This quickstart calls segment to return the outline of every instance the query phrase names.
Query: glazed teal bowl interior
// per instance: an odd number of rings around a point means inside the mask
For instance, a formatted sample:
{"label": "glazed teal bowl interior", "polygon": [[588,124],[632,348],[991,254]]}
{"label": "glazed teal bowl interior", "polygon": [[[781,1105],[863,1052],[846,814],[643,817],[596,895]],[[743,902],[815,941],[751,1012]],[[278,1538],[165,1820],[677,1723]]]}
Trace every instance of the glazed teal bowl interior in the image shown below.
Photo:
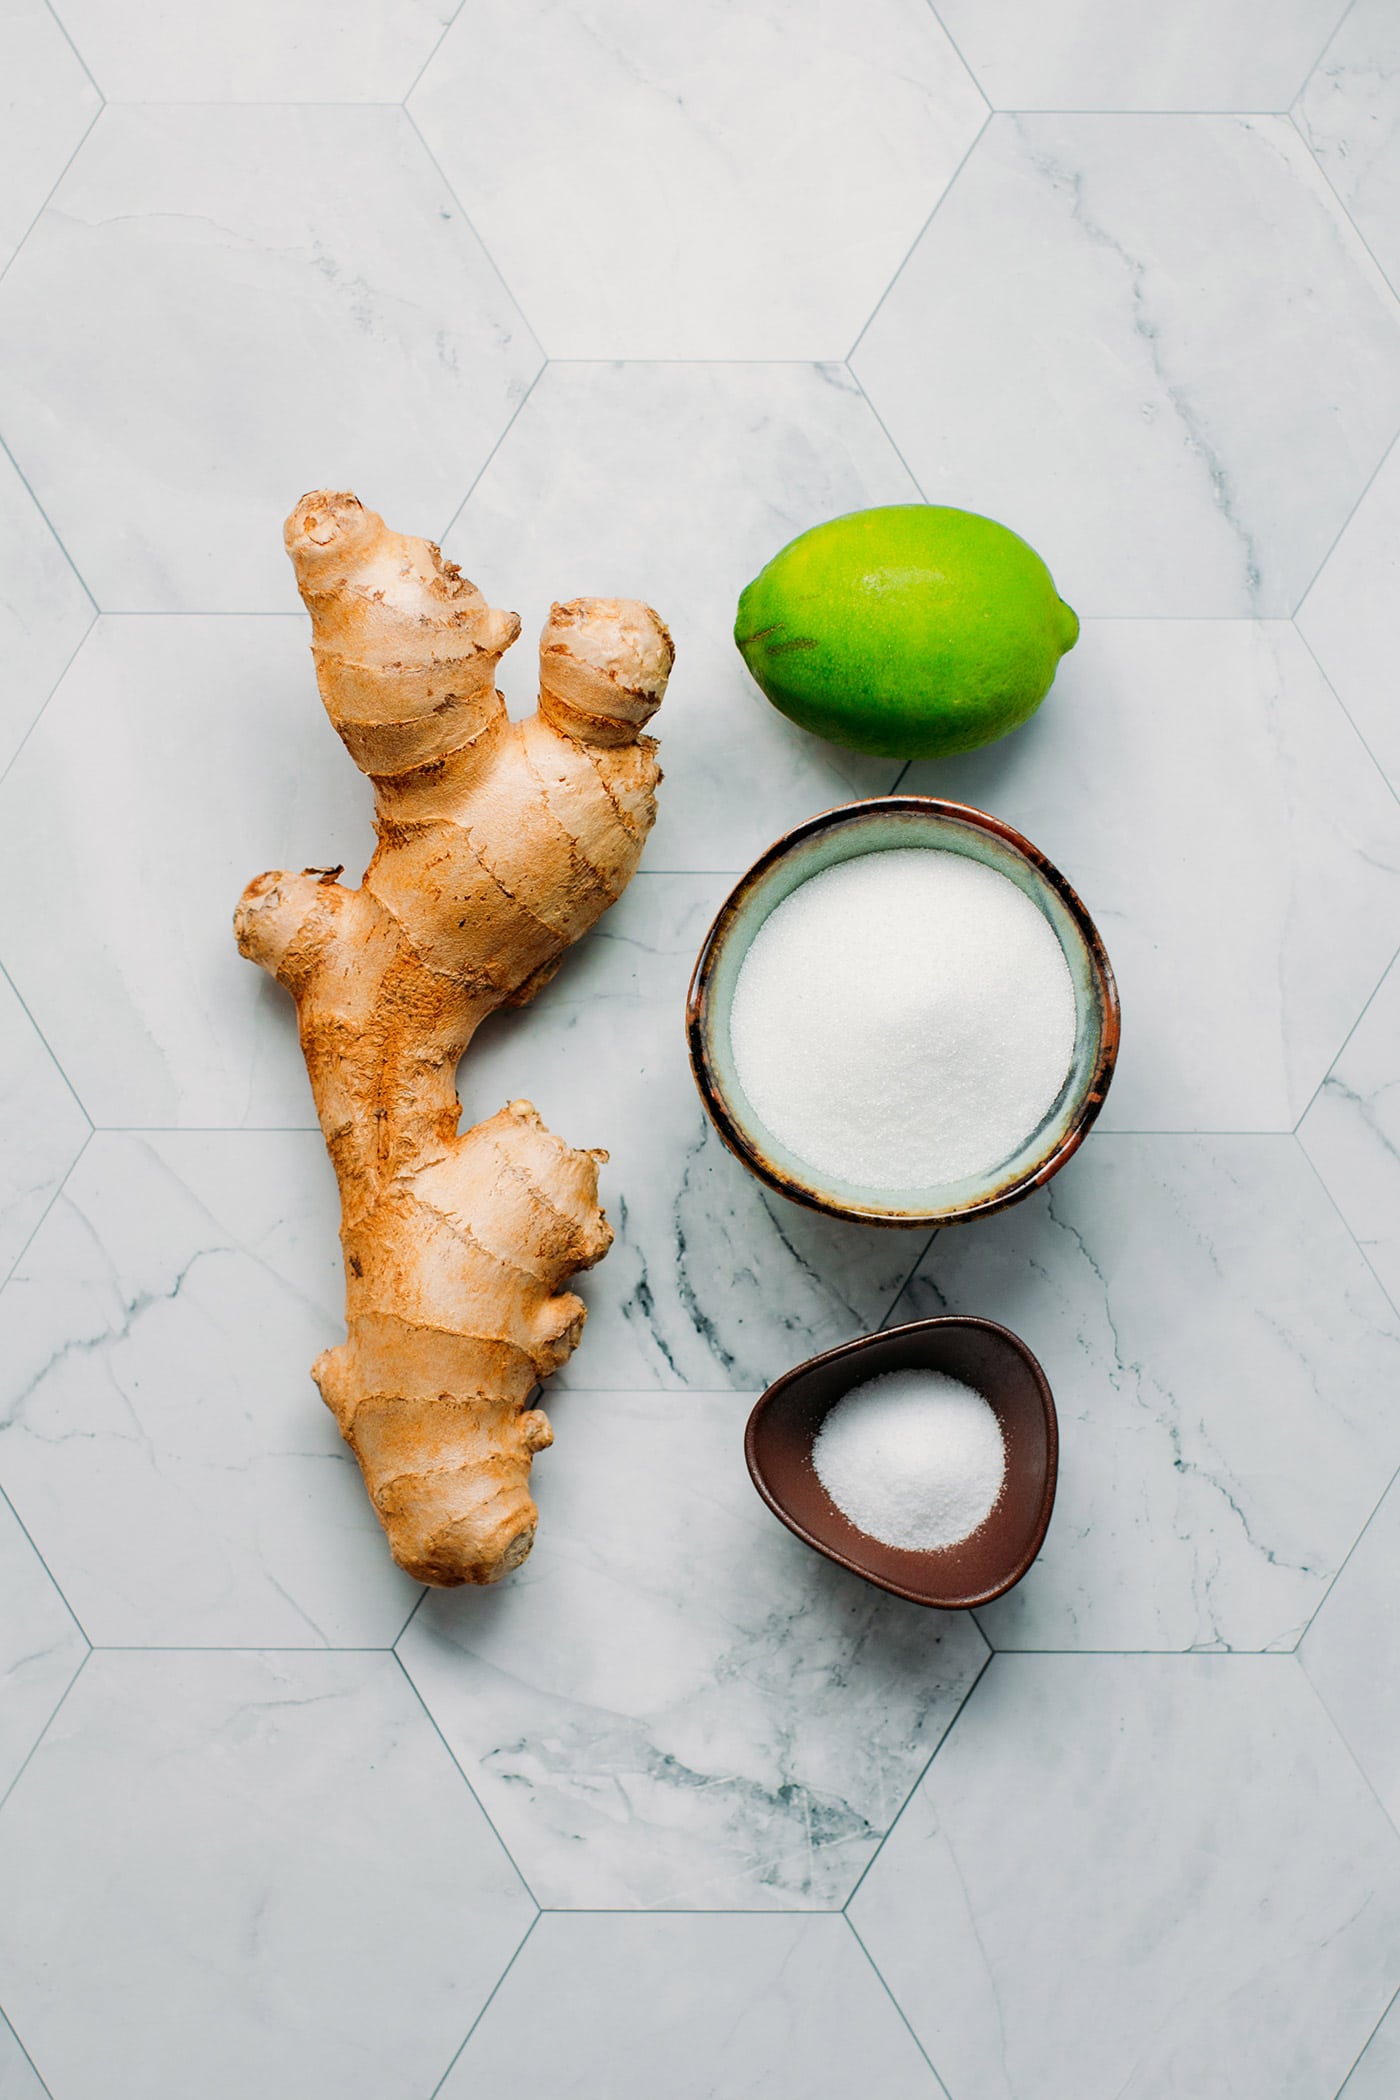
{"label": "glazed teal bowl interior", "polygon": [[[781,839],[749,870],[722,906],[697,962],[687,1010],[691,1062],[704,1103],[726,1144],[760,1177],[787,1196],[842,1217],[893,1225],[947,1225],[1002,1208],[1048,1180],[1078,1146],[1099,1111],[1111,1078],[1120,1030],[1113,974],[1094,925],[1066,879],[1036,848],[1000,820],[963,805],[925,797],[892,796],[847,805],[812,819]],[[881,1190],[819,1174],[766,1128],[739,1083],[731,1044],[730,1013],[737,982],[750,945],[769,914],[805,881],[846,859],[913,846],[968,855],[1010,879],[1037,905],[1058,937],[1074,983],[1077,1035],[1071,1064],[1054,1105],[1017,1151],[987,1174],[919,1189]]]}

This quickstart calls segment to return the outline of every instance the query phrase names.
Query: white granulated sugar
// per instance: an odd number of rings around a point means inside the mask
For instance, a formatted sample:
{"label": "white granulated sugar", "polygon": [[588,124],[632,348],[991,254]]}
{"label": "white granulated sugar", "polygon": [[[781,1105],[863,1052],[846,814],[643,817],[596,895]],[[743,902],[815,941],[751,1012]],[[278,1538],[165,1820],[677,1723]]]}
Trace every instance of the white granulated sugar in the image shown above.
{"label": "white granulated sugar", "polygon": [[957,852],[917,847],[874,852],[837,864],[802,883],[761,925],[740,970],[731,1009],[731,1041],[738,1078],[755,1112],[774,1137],[813,1170],[859,1188],[889,1191],[932,1187],[991,1172],[1012,1157],[1053,1106],[1072,1060],[1076,1029],[1074,985],[1059,940],[1041,911],[1008,877]]}
{"label": "white granulated sugar", "polygon": [[814,1441],[812,1463],[829,1496],[857,1528],[882,1543],[909,1550],[935,1550],[964,1540],[983,1523],[1000,1498],[1005,1472],[1004,1438],[996,1414],[980,1393],[943,1373],[916,1369],[882,1374],[851,1390],[833,1405]]}

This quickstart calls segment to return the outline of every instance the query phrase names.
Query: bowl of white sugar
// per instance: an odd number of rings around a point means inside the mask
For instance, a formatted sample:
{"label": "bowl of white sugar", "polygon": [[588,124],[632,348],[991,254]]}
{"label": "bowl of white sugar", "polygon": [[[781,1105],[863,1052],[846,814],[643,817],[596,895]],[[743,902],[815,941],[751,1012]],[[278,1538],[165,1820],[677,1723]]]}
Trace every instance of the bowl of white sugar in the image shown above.
{"label": "bowl of white sugar", "polygon": [[690,1058],[702,1099],[722,1138],[752,1171],[784,1195],[839,1216],[876,1224],[943,1226],[997,1211],[1047,1181],[1077,1149],[1104,1101],[1116,1058],[1120,1016],[1112,969],[1090,916],[1061,873],[1019,833],[985,812],[932,797],[893,796],[845,805],[814,818],[774,843],[726,898],[699,955],[687,1005]]}
{"label": "bowl of white sugar", "polygon": [[748,1465],[758,1492],[788,1529],[823,1555],[892,1593],[934,1608],[965,1609],[989,1602],[1015,1585],[1030,1568],[1043,1543],[1054,1504],[1059,1436],[1053,1398],[1041,1366],[1019,1337],[985,1318],[947,1316],[912,1323],[839,1346],[784,1374],[756,1402],[745,1433]]}

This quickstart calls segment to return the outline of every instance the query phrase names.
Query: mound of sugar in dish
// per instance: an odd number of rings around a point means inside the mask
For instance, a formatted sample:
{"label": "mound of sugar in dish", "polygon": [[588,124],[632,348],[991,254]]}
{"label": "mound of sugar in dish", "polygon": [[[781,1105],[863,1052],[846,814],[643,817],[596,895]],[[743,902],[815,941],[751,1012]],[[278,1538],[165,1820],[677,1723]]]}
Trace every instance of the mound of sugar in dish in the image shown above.
{"label": "mound of sugar in dish", "polygon": [[866,853],[812,876],[777,907],[758,930],[739,972],[729,1019],[738,1080],[760,1120],[780,1143],[818,1173],[867,1190],[889,1191],[927,1188],[991,1172],[1011,1158],[1051,1111],[1071,1063],[1076,1033],[1075,989],[1057,935],[1040,910],[1008,877],[957,852],[918,847]]}
{"label": "mound of sugar in dish", "polygon": [[869,1536],[888,1545],[911,1550],[935,1550],[962,1541],[980,1526],[1000,1498],[1005,1472],[1004,1440],[996,1413],[977,1391],[942,1373],[915,1369],[882,1374],[850,1390],[828,1413],[813,1443],[813,1464],[826,1492],[852,1523]]}

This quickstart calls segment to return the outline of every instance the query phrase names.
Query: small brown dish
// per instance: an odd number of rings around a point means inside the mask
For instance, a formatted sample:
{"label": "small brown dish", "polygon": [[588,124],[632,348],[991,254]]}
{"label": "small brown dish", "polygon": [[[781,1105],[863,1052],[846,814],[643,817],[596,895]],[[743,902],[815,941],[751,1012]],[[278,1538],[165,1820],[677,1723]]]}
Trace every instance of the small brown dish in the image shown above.
{"label": "small brown dish", "polygon": [[[1056,1410],[1044,1371],[1025,1344],[1010,1331],[984,1318],[948,1316],[914,1322],[837,1346],[784,1373],[756,1402],[746,1427],[745,1452],[753,1483],[781,1523],[815,1550],[879,1587],[918,1604],[945,1609],[964,1609],[989,1603],[1019,1582],[1034,1562],[1046,1535],[1055,1498],[1058,1446]],[[998,1415],[1007,1451],[1003,1494],[985,1522],[963,1542],[935,1551],[913,1551],[887,1546],[859,1530],[836,1507],[818,1478],[811,1458],[814,1440],[828,1411],[846,1392],[876,1375],[914,1368],[940,1370],[979,1391]]]}

